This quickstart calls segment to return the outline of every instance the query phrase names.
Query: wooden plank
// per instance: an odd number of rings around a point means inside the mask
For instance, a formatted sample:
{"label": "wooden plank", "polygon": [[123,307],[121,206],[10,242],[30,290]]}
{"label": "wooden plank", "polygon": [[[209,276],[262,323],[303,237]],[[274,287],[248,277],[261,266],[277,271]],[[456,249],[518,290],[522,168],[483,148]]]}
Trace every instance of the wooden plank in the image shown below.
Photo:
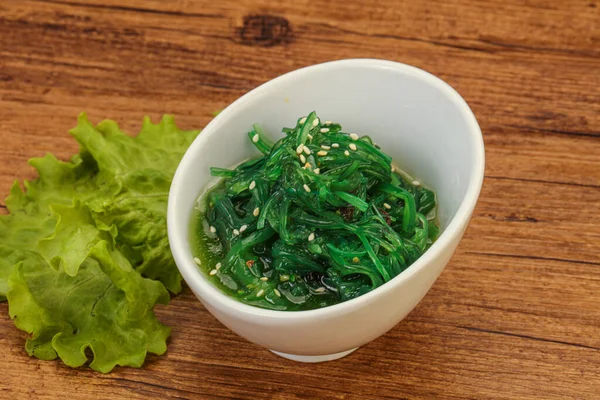
{"label": "wooden plank", "polygon": [[363,57],[392,59],[421,67],[445,79],[467,99],[481,124],[486,145],[486,177],[481,197],[457,254],[422,303],[392,331],[343,360],[317,365],[299,365],[280,358],[241,339],[217,322],[187,290],[158,312],[161,320],[174,328],[167,356],[151,358],[142,370],[120,368],[108,376],[29,358],[22,347],[26,335],[15,328],[7,315],[7,303],[0,303],[0,398],[22,399],[103,398],[181,398],[364,399],[368,398],[455,399],[596,399],[600,388],[600,226],[600,4],[597,0],[575,1],[407,1],[383,0],[378,2],[305,0],[294,2],[255,0],[212,2],[204,0],[6,0],[0,6],[0,193],[6,193],[14,180],[35,177],[26,160],[50,151],[65,160],[78,149],[67,133],[83,109],[94,122],[109,117],[134,134],[146,114],[156,120],[164,113],[173,113],[182,128],[204,127],[212,114],[257,85],[296,68],[333,59]]}

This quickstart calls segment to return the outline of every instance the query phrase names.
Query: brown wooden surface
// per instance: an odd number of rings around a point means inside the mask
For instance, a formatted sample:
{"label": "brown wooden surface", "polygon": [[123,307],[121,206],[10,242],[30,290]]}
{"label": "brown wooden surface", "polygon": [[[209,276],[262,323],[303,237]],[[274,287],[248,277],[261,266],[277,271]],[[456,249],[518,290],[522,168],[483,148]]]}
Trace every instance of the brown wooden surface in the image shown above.
{"label": "brown wooden surface", "polygon": [[600,399],[600,2],[596,0],[408,1],[382,0],[365,4],[360,0],[239,0],[235,1],[151,0],[3,0],[0,4],[0,192],[6,194],[13,180],[34,177],[26,159],[52,152],[65,159],[77,149],[67,132],[83,109],[94,122],[110,116],[135,133],[144,115],[174,114],[182,128],[204,127],[212,114],[255,86],[290,70],[328,60],[357,57],[377,57],[405,62],[428,70],[452,84],[470,104],[484,131],[487,157],[486,177],[478,207],[459,250],[423,302],[392,331],[343,360],[319,365],[296,364],[277,357],[229,332],[206,311],[187,290],[158,314],[174,330],[167,356],[151,357],[144,369],[119,368],[108,376],[29,358],[23,348],[25,336],[8,318],[6,304],[0,304],[0,399],[182,398],[362,399],[371,398],[474,399]]}

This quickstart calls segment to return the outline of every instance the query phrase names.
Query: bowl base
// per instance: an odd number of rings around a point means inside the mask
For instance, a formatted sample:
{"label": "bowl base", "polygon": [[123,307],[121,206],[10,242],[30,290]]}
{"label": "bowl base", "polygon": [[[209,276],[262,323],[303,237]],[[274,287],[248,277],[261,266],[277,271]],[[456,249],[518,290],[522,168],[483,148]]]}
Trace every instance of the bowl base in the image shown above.
{"label": "bowl base", "polygon": [[348,355],[358,349],[358,347],[346,351],[333,354],[312,356],[298,355],[289,354],[270,350],[273,353],[281,357],[294,361],[308,363],[316,363],[336,360],[344,357]]}

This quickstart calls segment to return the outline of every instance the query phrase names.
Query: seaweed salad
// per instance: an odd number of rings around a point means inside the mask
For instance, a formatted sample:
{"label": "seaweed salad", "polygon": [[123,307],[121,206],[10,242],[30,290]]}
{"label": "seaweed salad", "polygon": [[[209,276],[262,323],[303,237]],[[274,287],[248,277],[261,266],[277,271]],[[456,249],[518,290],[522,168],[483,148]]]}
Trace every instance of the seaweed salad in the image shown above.
{"label": "seaweed salad", "polygon": [[298,120],[295,128],[283,128],[284,137],[273,144],[257,124],[247,135],[263,156],[244,162],[233,169],[211,167],[211,174],[220,181],[201,195],[192,223],[192,242],[196,262],[212,283],[229,295],[244,303],[267,309],[293,311],[316,309],[356,298],[390,281],[417,260],[435,240],[439,232],[435,216],[436,198],[434,193],[392,165],[392,158],[383,152],[369,137],[344,132],[339,124],[328,121],[322,122],[314,112]]}

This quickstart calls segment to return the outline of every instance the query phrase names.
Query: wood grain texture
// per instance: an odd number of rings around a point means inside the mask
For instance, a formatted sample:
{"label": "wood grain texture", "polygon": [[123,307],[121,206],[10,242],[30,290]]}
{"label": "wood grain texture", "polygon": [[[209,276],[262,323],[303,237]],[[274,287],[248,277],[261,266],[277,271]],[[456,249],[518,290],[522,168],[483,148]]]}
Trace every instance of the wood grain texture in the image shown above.
{"label": "wood grain texture", "polygon": [[296,68],[333,59],[367,57],[391,59],[421,67],[441,77],[457,89],[470,104],[484,132],[487,160],[485,183],[472,222],[455,256],[423,302],[392,331],[341,361],[305,366],[284,360],[241,339],[217,322],[187,290],[159,312],[161,320],[174,328],[167,356],[150,358],[143,370],[120,368],[108,376],[29,358],[22,347],[26,335],[15,328],[7,315],[7,304],[0,304],[0,399],[180,398],[361,399],[373,398],[444,399],[599,399],[600,393],[600,3],[596,0],[411,1],[309,0],[238,0],[214,2],[203,0],[6,0],[0,3],[0,193],[6,193],[14,180],[34,177],[26,159],[49,152],[65,159],[78,149],[67,133],[83,109],[94,122],[109,116],[131,132],[138,130],[143,116],[172,113],[183,128],[204,127],[213,113],[257,85]]}

